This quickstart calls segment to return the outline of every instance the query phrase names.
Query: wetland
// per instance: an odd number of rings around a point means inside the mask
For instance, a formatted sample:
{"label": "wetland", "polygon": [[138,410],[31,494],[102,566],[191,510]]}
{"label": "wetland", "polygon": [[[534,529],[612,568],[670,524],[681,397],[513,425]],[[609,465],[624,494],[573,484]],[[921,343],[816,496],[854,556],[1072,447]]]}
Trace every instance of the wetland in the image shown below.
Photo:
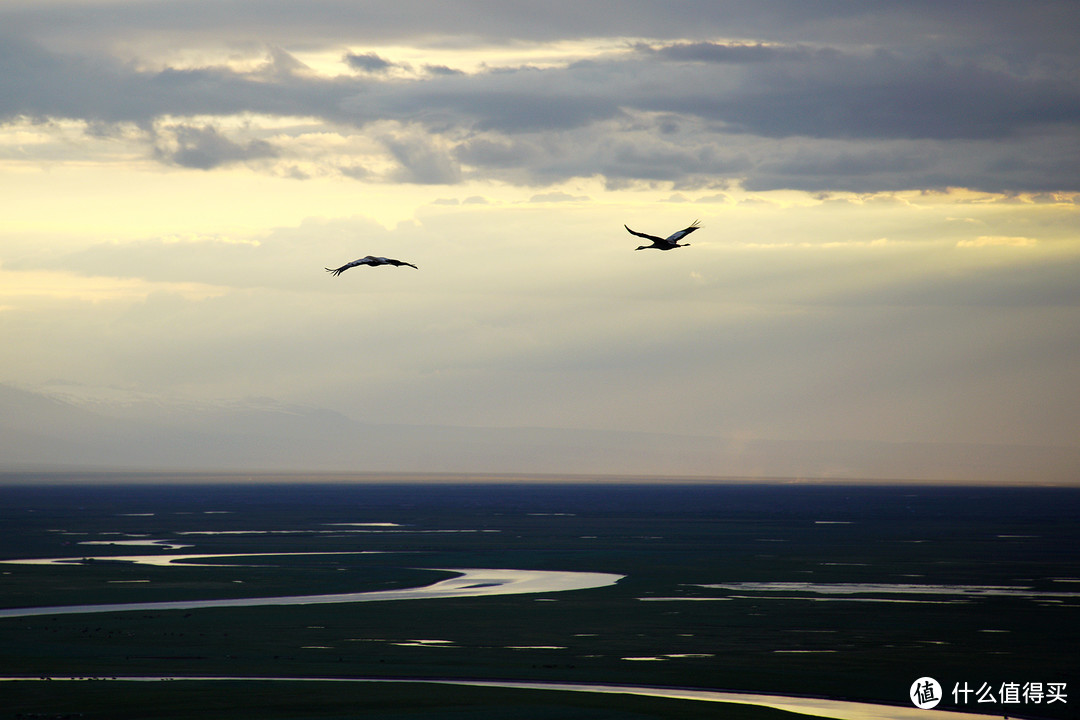
{"label": "wetland", "polygon": [[[911,709],[908,689],[917,677],[935,676],[945,689],[940,708],[987,715],[1073,718],[1074,702],[954,703],[953,686],[1077,682],[1076,628],[1080,627],[1080,491],[1068,488],[631,484],[470,484],[320,483],[300,478],[292,483],[71,484],[22,482],[0,485],[0,675],[28,680],[0,682],[0,718],[79,712],[85,717],[200,717],[198,706],[229,710],[220,717],[461,717],[503,717],[510,706],[533,709],[537,717],[718,717],[772,717],[780,709],[618,693],[601,695],[555,689],[570,684],[815,697]],[[57,692],[39,678],[97,678]],[[132,683],[104,679],[133,677],[192,678],[182,683]],[[501,682],[503,686],[431,685],[432,680]],[[364,681],[311,687],[304,677]],[[422,694],[403,683],[371,683],[377,679],[426,681]]]}

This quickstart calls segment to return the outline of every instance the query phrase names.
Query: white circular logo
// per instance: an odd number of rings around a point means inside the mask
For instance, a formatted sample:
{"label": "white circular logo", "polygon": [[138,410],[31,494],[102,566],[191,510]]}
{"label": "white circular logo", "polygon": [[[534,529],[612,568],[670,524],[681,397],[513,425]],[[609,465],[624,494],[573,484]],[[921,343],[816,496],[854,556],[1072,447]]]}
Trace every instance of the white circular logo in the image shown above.
{"label": "white circular logo", "polygon": [[921,677],[912,684],[909,693],[913,704],[920,709],[931,709],[938,705],[942,698],[942,692],[940,684],[933,678],[929,677]]}

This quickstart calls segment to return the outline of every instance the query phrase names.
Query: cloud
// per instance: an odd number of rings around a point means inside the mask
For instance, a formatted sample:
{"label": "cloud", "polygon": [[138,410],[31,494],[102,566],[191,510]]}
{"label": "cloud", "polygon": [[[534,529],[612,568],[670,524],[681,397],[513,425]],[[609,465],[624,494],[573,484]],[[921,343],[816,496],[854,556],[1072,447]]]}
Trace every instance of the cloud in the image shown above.
{"label": "cloud", "polygon": [[452,184],[461,180],[461,171],[457,162],[446,149],[432,139],[416,133],[405,133],[384,137],[383,142],[401,167],[393,176],[396,181],[401,182],[424,184]]}
{"label": "cloud", "polygon": [[464,71],[443,65],[425,64],[423,67],[424,71],[430,74],[435,75],[450,76],[465,75]]}
{"label": "cloud", "polygon": [[[164,289],[173,292],[173,284],[187,283],[218,290],[228,289],[273,288],[284,290],[311,287],[311,283],[323,280],[323,266],[349,261],[366,253],[358,253],[356,238],[361,237],[371,247],[386,248],[392,236],[379,224],[358,217],[332,221],[311,219],[293,227],[275,228],[253,238],[235,238],[222,234],[169,235],[124,242],[98,242],[63,253],[45,247],[29,248],[22,254],[8,254],[3,269],[24,272],[47,271],[64,272],[100,280],[136,279],[147,283],[161,283]],[[379,254],[391,254],[385,248]]]}
{"label": "cloud", "polygon": [[81,0],[51,0],[47,2],[7,3],[3,11],[4,24],[20,33],[37,35],[83,47],[104,47],[152,34],[159,41],[175,42],[180,36],[199,46],[231,39],[237,43],[268,42],[279,45],[320,43],[397,45],[418,38],[469,37],[479,44],[541,42],[570,38],[674,38],[688,43],[726,37],[820,44],[843,44],[855,38],[870,45],[898,45],[916,42],[927,48],[964,46],[975,53],[1008,45],[1026,51],[1068,52],[1074,48],[1077,7],[1069,0],[1040,2],[1037,13],[1013,3],[984,3],[975,14],[966,5],[922,0],[906,4],[877,3],[853,9],[849,3],[831,2],[808,6],[799,0],[737,0],[720,5],[704,0],[692,0],[675,9],[661,0],[637,0],[631,10],[616,13],[570,0],[551,0],[540,13],[532,2],[504,2],[495,9],[487,0],[461,0],[448,6],[423,0],[406,0],[361,6],[346,0],[275,0],[253,8],[242,0],[223,0],[209,5],[199,0],[173,0],[167,3],[88,3]]}
{"label": "cloud", "polygon": [[401,64],[392,62],[385,59],[373,52],[360,54],[350,53],[345,55],[343,59],[349,67],[365,72],[379,74],[386,73],[395,68],[400,67],[406,67]]}
{"label": "cloud", "polygon": [[574,195],[563,192],[552,192],[550,193],[543,193],[534,195],[530,197],[529,202],[534,203],[554,203],[577,202],[589,201],[590,197],[581,195]]}
{"label": "cloud", "polygon": [[[1004,3],[863,3],[768,0],[630,2],[622,12],[577,0],[526,3],[312,0],[131,2],[43,0],[0,3],[0,161],[13,217],[3,238],[0,327],[4,380],[35,385],[55,377],[208,403],[259,394],[383,423],[498,427],[531,439],[530,427],[624,431],[691,427],[712,448],[728,437],[777,438],[804,448],[828,438],[1075,444],[1077,427],[1075,333],[1080,297],[1075,254],[1080,126],[1076,2]],[[660,234],[683,226],[700,213],[704,227],[686,251],[645,255],[621,224]],[[354,271],[335,279],[322,270],[367,254],[396,256],[423,269]],[[677,453],[637,437],[596,458],[611,464],[631,445],[660,472]],[[455,457],[451,443],[424,445],[441,431],[408,433],[432,464]],[[349,463],[367,457],[349,444]]]}
{"label": "cloud", "polygon": [[155,150],[157,156],[170,162],[185,167],[207,170],[233,163],[277,157],[278,153],[270,143],[262,140],[252,140],[245,142],[236,142],[229,139],[212,126],[194,127],[186,125],[178,125],[168,129],[165,136]]}
{"label": "cloud", "polygon": [[1060,76],[1046,76],[968,57],[923,56],[882,49],[869,52],[833,48],[773,47],[700,43],[666,45],[655,52],[677,74],[677,64],[700,65],[711,69],[706,73],[720,80],[730,78],[726,92],[662,99],[666,106],[724,123],[737,130],[765,137],[980,139],[1007,137],[1026,127],[1080,121],[1080,90]]}
{"label": "cloud", "polygon": [[656,52],[667,60],[700,62],[729,63],[763,62],[776,60],[795,54],[792,50],[774,46],[767,46],[761,43],[754,44],[698,42],[696,43],[675,43],[655,49],[645,44],[638,44],[637,49],[644,52]]}
{"label": "cloud", "polygon": [[973,239],[965,239],[957,242],[957,247],[969,248],[988,247],[1000,247],[1004,246],[1011,247],[1033,247],[1038,243],[1037,239],[1023,236],[979,236]]}
{"label": "cloud", "polygon": [[[542,186],[574,177],[603,176],[613,188],[638,181],[692,187],[738,183],[748,188],[869,191],[956,186],[1005,191],[1051,192],[1080,190],[1080,174],[1070,160],[1080,149],[1080,89],[1073,80],[1080,65],[1059,24],[1080,15],[1069,3],[1049,3],[1041,15],[994,5],[956,25],[957,9],[928,3],[917,11],[875,6],[855,12],[842,5],[813,12],[782,1],[786,25],[752,3],[735,3],[722,13],[702,3],[690,17],[647,2],[615,19],[597,10],[562,5],[524,25],[522,5],[510,4],[495,14],[465,2],[453,13],[427,6],[413,27],[404,21],[407,2],[363,14],[332,0],[299,5],[283,0],[240,22],[220,10],[206,11],[182,1],[168,6],[100,5],[90,14],[60,2],[36,12],[28,6],[0,12],[10,30],[0,38],[0,120],[63,118],[101,129],[112,123],[177,127],[171,148],[150,153],[163,162],[207,169],[277,156],[279,147],[223,133],[223,119],[243,117],[266,126],[319,123],[329,132],[364,138],[378,125],[405,128],[383,144],[400,171],[364,174],[365,179],[447,184],[475,178]],[[655,39],[603,45],[556,62],[482,65],[467,74],[435,60],[416,71],[373,50],[347,53],[343,60],[359,74],[334,76],[314,72],[284,47],[326,48],[378,37],[379,42],[465,48],[485,37],[538,43],[562,32],[577,41],[588,31],[600,38],[626,37]],[[181,64],[153,58],[152,38],[168,37],[179,53],[186,43],[224,44],[232,27],[255,33],[269,59],[252,67],[226,61]],[[109,39],[118,37],[149,57],[119,60]],[[363,159],[337,157],[332,167],[368,167]],[[82,43],[71,33],[75,17],[87,23]],[[717,42],[716,36],[748,38],[738,42]]]}
{"label": "cloud", "polygon": [[[49,306],[14,296],[15,310],[0,314],[0,329],[19,352],[7,371],[172,393],[193,400],[266,394],[340,411],[358,420],[426,425],[643,429],[662,427],[688,428],[714,438],[747,431],[806,442],[830,437],[1069,442],[1078,409],[1060,389],[1077,382],[1073,336],[1062,330],[1080,307],[1076,262],[1039,248],[960,251],[955,240],[972,236],[970,225],[946,221],[962,213],[985,221],[1000,218],[1003,208],[976,197],[968,208],[910,196],[890,202],[861,198],[753,207],[668,205],[664,191],[649,201],[578,203],[426,204],[413,222],[387,229],[365,219],[313,220],[251,238],[210,235],[156,237],[137,242],[105,242],[67,252],[30,243],[3,268],[13,276],[43,269],[80,276],[139,279],[139,296],[109,300],[51,299]],[[645,257],[620,223],[648,231],[684,226],[690,208],[712,214],[689,251]],[[321,269],[371,252],[414,261],[422,271],[381,271],[331,278]],[[1027,214],[1014,227],[1069,228],[1074,207],[1011,205]],[[792,244],[767,254],[739,244],[748,241]],[[182,283],[204,284],[214,293],[186,296],[175,290]],[[996,219],[994,233],[1019,238],[1022,233]],[[875,246],[873,238],[900,235],[898,224],[909,238]],[[56,337],[79,352],[55,353]],[[1021,258],[1003,265],[1001,253]],[[813,243],[834,243],[825,253]]]}

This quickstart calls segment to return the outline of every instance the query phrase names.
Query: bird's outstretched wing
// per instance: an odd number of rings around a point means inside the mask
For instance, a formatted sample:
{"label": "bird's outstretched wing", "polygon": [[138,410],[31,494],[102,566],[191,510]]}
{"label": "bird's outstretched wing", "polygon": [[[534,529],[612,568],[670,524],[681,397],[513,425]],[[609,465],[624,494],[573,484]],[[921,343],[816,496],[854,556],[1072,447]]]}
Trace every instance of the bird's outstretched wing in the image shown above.
{"label": "bird's outstretched wing", "polygon": [[634,231],[624,224],[624,228],[625,228],[633,235],[641,237],[656,242],[664,242],[664,239],[659,237],[646,234]]}
{"label": "bird's outstretched wing", "polygon": [[348,269],[362,264],[366,264],[365,259],[358,259],[334,269],[329,268],[325,268],[328,273],[329,271],[332,275],[337,276]]}
{"label": "bird's outstretched wing", "polygon": [[363,265],[373,266],[388,265],[400,266],[405,265],[418,269],[417,266],[410,263],[394,259],[374,256],[368,256],[355,260],[335,269],[325,268],[327,272],[329,272],[336,276],[348,269],[352,267]]}
{"label": "bird's outstretched wing", "polygon": [[699,220],[695,220],[691,225],[684,229],[675,232],[664,241],[671,243],[675,243],[696,230],[700,228]]}
{"label": "bird's outstretched wing", "polygon": [[329,272],[336,276],[339,275],[347,269],[361,265],[374,265],[379,264],[377,258],[369,255],[345,264],[335,269],[324,268]]}

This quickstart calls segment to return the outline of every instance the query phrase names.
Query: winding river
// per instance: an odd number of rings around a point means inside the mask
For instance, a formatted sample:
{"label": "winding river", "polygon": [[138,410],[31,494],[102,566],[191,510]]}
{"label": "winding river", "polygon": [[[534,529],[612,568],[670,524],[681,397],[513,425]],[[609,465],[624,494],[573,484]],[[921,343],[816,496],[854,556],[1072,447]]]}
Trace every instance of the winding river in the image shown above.
{"label": "winding river", "polygon": [[[394,590],[331,594],[130,603],[56,606],[0,609],[0,618],[135,611],[184,610],[205,608],[298,605],[470,597],[497,595],[556,592],[596,588],[611,585],[621,579],[622,575],[603,573],[504,569],[468,569],[428,568],[437,571],[459,573],[454,577],[425,586]],[[155,560],[161,560],[161,556],[150,556]],[[218,556],[186,556],[191,557],[222,557]],[[132,561],[132,556],[122,560]],[[108,558],[114,561],[122,558]]]}
{"label": "winding river", "polygon": [[[394,590],[334,594],[61,606],[0,609],[0,618],[135,611],[367,602],[556,592],[597,588],[612,585],[625,576],[605,573],[499,569],[427,568],[432,570],[456,573],[454,577],[425,586]],[[661,687],[487,680],[208,676],[127,676],[95,679],[111,682],[200,681],[426,683],[468,686],[636,695],[687,700],[755,705],[808,715],[846,720],[987,720],[985,715],[813,698]],[[247,554],[229,555],[141,555],[92,558],[55,558],[0,561],[9,564],[66,564],[94,562],[120,562],[163,566],[185,561],[232,557],[276,556],[283,553]],[[44,678],[0,677],[0,681],[16,682],[85,680],[90,678],[52,676]],[[284,553],[290,555],[318,555],[347,553]]]}

